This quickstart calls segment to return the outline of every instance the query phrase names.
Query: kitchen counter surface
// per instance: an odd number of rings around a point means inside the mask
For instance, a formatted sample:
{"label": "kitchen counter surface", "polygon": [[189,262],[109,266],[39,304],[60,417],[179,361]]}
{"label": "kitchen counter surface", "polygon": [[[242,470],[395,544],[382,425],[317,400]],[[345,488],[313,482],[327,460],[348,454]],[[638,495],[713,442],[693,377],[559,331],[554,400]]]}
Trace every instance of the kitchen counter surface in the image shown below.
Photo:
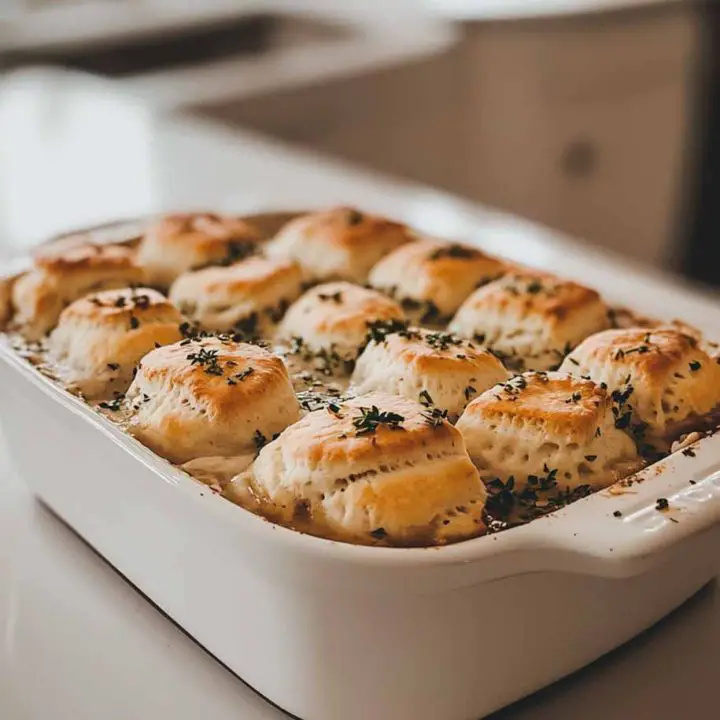
{"label": "kitchen counter surface", "polygon": [[[237,134],[195,121],[157,116],[95,80],[60,73],[22,73],[0,84],[0,255],[8,265],[31,244],[53,233],[94,222],[176,208],[207,207],[240,212],[283,207],[298,208],[344,202],[397,215],[429,231],[481,241],[488,248],[531,263],[591,280],[605,289],[636,293],[642,307],[644,289],[655,287],[666,279],[645,275],[536,226],[483,209],[426,188],[410,186],[362,172],[247,134]],[[61,523],[35,502],[12,469],[0,436],[0,716],[5,720],[142,720],[159,717],[177,720],[267,720],[285,718],[207,655]],[[496,715],[504,720],[641,718],[712,717],[716,671],[720,664],[720,595],[714,583],[660,625],[579,674]],[[720,311],[707,311],[707,298],[672,284],[662,311],[694,320],[720,335]]]}

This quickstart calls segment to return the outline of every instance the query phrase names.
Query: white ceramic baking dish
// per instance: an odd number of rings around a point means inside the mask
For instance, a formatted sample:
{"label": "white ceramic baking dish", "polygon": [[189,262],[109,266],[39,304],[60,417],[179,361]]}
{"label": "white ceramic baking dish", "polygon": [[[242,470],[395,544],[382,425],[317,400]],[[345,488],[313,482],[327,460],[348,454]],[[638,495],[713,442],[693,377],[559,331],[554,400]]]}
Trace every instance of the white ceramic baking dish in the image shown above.
{"label": "white ceramic baking dish", "polygon": [[[713,577],[720,537],[720,433],[694,444],[694,456],[677,453],[642,473],[645,479],[618,495],[601,492],[523,527],[445,547],[414,550],[353,546],[304,535],[270,523],[229,503],[158,457],[28,365],[0,337],[0,418],[14,466],[38,497],[204,647],[260,693],[287,711],[306,720],[464,720],[476,719],[566,675],[629,639],[676,607]],[[656,511],[656,499],[668,498],[670,511]]]}

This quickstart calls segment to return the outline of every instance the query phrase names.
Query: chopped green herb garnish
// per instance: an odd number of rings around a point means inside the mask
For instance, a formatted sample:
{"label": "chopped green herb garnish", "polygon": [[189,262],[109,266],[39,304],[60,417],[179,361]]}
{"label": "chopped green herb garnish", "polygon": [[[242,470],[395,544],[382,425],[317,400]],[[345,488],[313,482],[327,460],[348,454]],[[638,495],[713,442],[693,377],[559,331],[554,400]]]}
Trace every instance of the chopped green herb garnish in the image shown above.
{"label": "chopped green herb garnish", "polygon": [[235,342],[245,340],[249,338],[254,338],[257,334],[259,317],[257,312],[254,312],[249,315],[237,321],[234,327],[240,337],[240,339]]}
{"label": "chopped green herb garnish", "polygon": [[419,393],[420,402],[426,406],[430,406],[434,404],[433,400],[428,391],[424,390]]}
{"label": "chopped green herb garnish", "polygon": [[528,293],[532,294],[536,294],[542,291],[543,289],[542,283],[538,280],[533,280],[528,284],[526,289]]}
{"label": "chopped green herb garnish", "polygon": [[374,433],[381,424],[393,430],[403,430],[401,423],[406,419],[402,415],[389,411],[381,411],[376,405],[369,407],[359,407],[360,415],[353,419],[353,425],[356,430],[356,435],[360,435]]}
{"label": "chopped green herb garnish", "polygon": [[451,346],[457,346],[462,344],[462,339],[450,333],[442,332],[433,332],[426,335],[424,339],[425,343],[432,348],[442,351],[446,350]]}
{"label": "chopped green herb garnish", "polygon": [[407,297],[400,299],[400,303],[404,310],[415,315],[419,315],[419,322],[435,325],[440,324],[445,320],[449,320],[449,318],[444,318],[436,304],[430,300],[426,300],[422,301]]}
{"label": "chopped green herb garnish", "polygon": [[341,417],[340,414],[341,406],[337,404],[329,402],[326,407],[329,412],[339,418]]}
{"label": "chopped green herb garnish", "polygon": [[636,347],[630,348],[624,351],[618,349],[618,353],[623,352],[623,357],[634,353],[645,354],[650,351],[651,347],[645,344],[643,344]]}
{"label": "chopped green herb garnish", "polygon": [[266,445],[268,441],[264,434],[258,429],[256,429],[253,438],[256,448],[259,451]]}
{"label": "chopped green herb garnish", "polygon": [[252,367],[248,367],[243,370],[232,377],[237,381],[242,381],[255,372],[255,369]]}
{"label": "chopped green herb garnish", "polygon": [[135,294],[134,290],[131,298],[134,303],[135,307],[142,309],[146,309],[150,306],[151,302],[150,297],[146,294]]}
{"label": "chopped green herb garnish", "polygon": [[349,209],[347,216],[347,223],[351,226],[355,226],[363,222],[364,218],[363,214],[358,211],[354,209]]}
{"label": "chopped green herb garnish", "polygon": [[185,358],[190,361],[192,365],[198,365],[202,366],[206,374],[219,376],[223,375],[223,371],[218,362],[218,349],[207,349],[202,347],[196,352],[191,352]]}
{"label": "chopped green herb garnish", "polygon": [[123,402],[125,398],[125,395],[121,393],[116,393],[114,400],[108,401],[100,402],[98,407],[105,409],[115,412],[119,411],[122,407]]}
{"label": "chopped green herb garnish", "polygon": [[443,245],[432,252],[427,258],[432,261],[446,257],[460,259],[472,259],[477,257],[480,255],[479,251],[473,248],[456,243]]}
{"label": "chopped green herb garnish", "polygon": [[[616,416],[615,423],[615,427],[618,429],[626,429],[630,426],[632,415],[632,411],[628,411],[623,414]],[[617,409],[613,408],[614,412]]]}
{"label": "chopped green herb garnish", "polygon": [[378,320],[367,322],[368,333],[367,338],[368,342],[373,341],[379,344],[385,341],[388,335],[395,334],[399,334],[409,339],[415,339],[420,337],[418,333],[408,330],[408,324],[405,320],[392,319],[390,320]]}
{"label": "chopped green herb garnish", "polygon": [[436,408],[432,408],[422,414],[427,423],[432,427],[440,427],[446,419],[448,413],[447,409],[443,410]]}
{"label": "chopped green herb garnish", "polygon": [[318,293],[318,298],[323,301],[331,301],[337,304],[342,304],[342,291],[338,291],[333,293]]}

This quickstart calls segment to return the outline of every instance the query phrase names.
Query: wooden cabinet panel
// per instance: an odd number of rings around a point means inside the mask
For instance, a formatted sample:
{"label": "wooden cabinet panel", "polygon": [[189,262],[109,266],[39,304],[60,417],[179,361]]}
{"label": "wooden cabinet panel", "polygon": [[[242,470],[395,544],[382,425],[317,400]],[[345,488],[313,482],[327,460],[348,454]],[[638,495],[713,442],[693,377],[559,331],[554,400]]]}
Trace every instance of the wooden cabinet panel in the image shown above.
{"label": "wooden cabinet panel", "polygon": [[428,59],[369,74],[199,109],[217,119],[250,127],[377,169],[451,191],[544,223],[607,247],[662,265],[671,255],[681,190],[699,48],[698,12],[689,4],[674,4],[664,9],[587,15],[575,18],[467,25],[464,40],[453,50]]}
{"label": "wooden cabinet panel", "polygon": [[365,75],[279,93],[200,109],[205,114],[221,120],[250,127],[342,157],[363,165],[461,193],[468,185],[465,141],[470,137],[466,127],[468,116],[465,106],[467,95],[462,79],[461,54],[458,49],[429,59]]}
{"label": "wooden cabinet panel", "polygon": [[591,16],[569,20],[470,27],[465,45],[466,64],[473,69],[470,106],[473,123],[470,194],[475,198],[533,218],[557,228],[642,259],[660,263],[670,256],[683,178],[683,163],[689,131],[688,118],[692,102],[694,69],[698,58],[698,26],[692,8],[678,6],[671,11],[615,14],[602,18]]}

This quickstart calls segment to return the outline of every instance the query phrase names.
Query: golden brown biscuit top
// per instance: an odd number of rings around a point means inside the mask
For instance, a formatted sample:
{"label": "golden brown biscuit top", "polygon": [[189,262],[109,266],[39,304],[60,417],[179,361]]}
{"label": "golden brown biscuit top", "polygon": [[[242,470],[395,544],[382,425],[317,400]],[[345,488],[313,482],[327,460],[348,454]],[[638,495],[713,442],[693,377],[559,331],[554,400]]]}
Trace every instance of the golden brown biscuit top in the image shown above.
{"label": "golden brown biscuit top", "polygon": [[293,444],[292,454],[313,466],[324,464],[360,463],[366,460],[382,460],[384,454],[389,462],[422,446],[428,454],[439,448],[447,450],[449,441],[457,447],[463,446],[460,434],[438,411],[432,411],[417,403],[398,396],[381,393],[370,393],[339,404],[329,404],[327,409],[313,411],[285,432],[297,438],[298,442]]}
{"label": "golden brown biscuit top", "polygon": [[33,253],[33,257],[37,264],[38,259],[53,257],[64,254],[69,250],[82,246],[92,246],[97,247],[101,246],[93,242],[90,234],[86,233],[72,233],[52,240],[37,247]]}
{"label": "golden brown biscuit top", "polygon": [[287,230],[297,232],[306,237],[347,249],[370,247],[375,244],[387,246],[393,236],[397,246],[404,244],[413,238],[412,232],[403,224],[381,217],[362,212],[350,207],[336,207],[299,217],[291,221],[281,230],[281,234]]}
{"label": "golden brown biscuit top", "polygon": [[293,261],[281,259],[270,259],[259,256],[254,256],[225,267],[210,267],[199,270],[192,273],[192,278],[199,293],[216,294],[225,294],[235,296],[244,296],[249,294],[260,293],[272,286],[285,283],[295,283],[299,281],[302,273],[298,264]]}
{"label": "golden brown biscuit top", "polygon": [[239,218],[206,212],[167,215],[158,221],[150,230],[157,242],[170,248],[180,246],[193,248],[201,252],[212,253],[213,250],[222,249],[229,243],[255,243],[260,239],[256,230],[252,225]]}
{"label": "golden brown biscuit top", "polygon": [[687,355],[697,352],[697,340],[689,335],[671,328],[648,329],[644,327],[603,331],[587,338],[575,352],[571,353],[571,358],[577,351],[582,357],[584,366],[596,362],[603,362],[611,361],[616,366],[629,368],[636,378],[644,375],[658,381],[681,368],[685,370]]}
{"label": "golden brown biscuit top", "polygon": [[577,283],[540,272],[514,272],[478,289],[467,302],[477,308],[492,308],[500,312],[509,312],[523,316],[531,315],[543,317],[551,324],[562,322],[575,310],[601,301],[599,293]]}
{"label": "golden brown biscuit top", "polygon": [[541,425],[545,427],[549,436],[556,434],[588,438],[592,436],[612,401],[606,391],[591,381],[556,372],[527,372],[484,392],[469,404],[465,411],[465,416],[482,415],[486,420],[495,417],[499,419],[511,418],[513,422],[521,424]]}
{"label": "golden brown biscuit top", "polygon": [[391,354],[403,360],[406,364],[415,366],[420,373],[452,372],[457,368],[469,366],[495,368],[502,365],[496,356],[476,344],[451,333],[420,328],[403,328],[401,323],[396,330],[394,321],[382,322],[370,324],[370,336],[377,343],[386,345]]}
{"label": "golden brown biscuit top", "polygon": [[501,274],[505,268],[505,264],[499,259],[486,254],[477,248],[459,243],[450,243],[428,239],[417,241],[411,244],[404,246],[393,253],[393,259],[402,266],[428,274],[440,282],[451,282],[459,276],[465,273],[479,273],[490,278]]}
{"label": "golden brown biscuit top", "polygon": [[264,393],[271,392],[274,386],[290,384],[288,373],[282,359],[255,345],[235,342],[225,337],[207,337],[195,339],[186,339],[174,344],[155,349],[143,358],[140,364],[139,373],[146,382],[169,390],[189,393],[195,402],[203,404],[215,419],[234,415],[244,404],[260,398]]}
{"label": "golden brown biscuit top", "polygon": [[304,294],[290,310],[295,321],[304,316],[307,331],[325,334],[336,332],[366,331],[368,320],[384,320],[401,319],[403,315],[402,309],[394,301],[378,292],[347,282],[340,281],[318,285]]}
{"label": "golden brown biscuit top", "polygon": [[35,265],[47,273],[61,275],[69,273],[98,270],[102,271],[125,270],[137,267],[135,260],[135,253],[131,248],[115,245],[97,245],[89,243],[84,243],[40,253],[35,256]]}
{"label": "golden brown biscuit top", "polygon": [[88,320],[95,323],[110,324],[127,324],[132,330],[144,322],[175,320],[179,324],[183,322],[183,318],[175,306],[158,291],[148,288],[125,288],[117,290],[109,290],[88,295],[74,302],[64,310],[61,317],[63,323],[69,320]]}

